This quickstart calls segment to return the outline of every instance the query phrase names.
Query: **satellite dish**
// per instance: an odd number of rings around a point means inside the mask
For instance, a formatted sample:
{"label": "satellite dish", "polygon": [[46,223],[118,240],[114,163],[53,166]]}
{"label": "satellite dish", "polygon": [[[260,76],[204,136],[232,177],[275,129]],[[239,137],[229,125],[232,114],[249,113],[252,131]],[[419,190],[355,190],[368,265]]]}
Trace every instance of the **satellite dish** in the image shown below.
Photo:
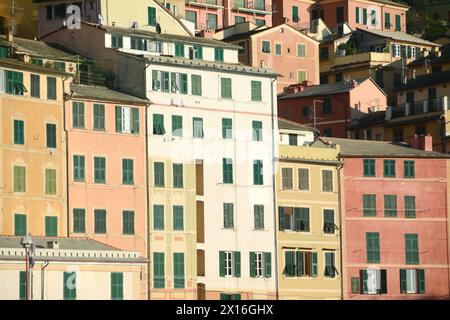
{"label": "satellite dish", "polygon": [[156,26],[156,32],[159,34],[161,34],[161,27],[159,23],[157,23]]}

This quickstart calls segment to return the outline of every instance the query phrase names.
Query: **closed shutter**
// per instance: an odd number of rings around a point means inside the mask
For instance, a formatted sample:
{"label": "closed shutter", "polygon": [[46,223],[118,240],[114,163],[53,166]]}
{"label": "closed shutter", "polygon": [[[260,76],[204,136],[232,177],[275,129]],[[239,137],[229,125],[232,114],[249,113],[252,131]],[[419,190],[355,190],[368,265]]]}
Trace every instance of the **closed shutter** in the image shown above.
{"label": "closed shutter", "polygon": [[251,100],[254,101],[260,101],[262,100],[261,93],[261,82],[259,81],[251,81]]}
{"label": "closed shutter", "polygon": [[131,132],[136,134],[139,133],[139,109],[137,108],[132,108],[132,128]]}
{"label": "closed shutter", "polygon": [[361,283],[360,288],[362,289],[362,293],[364,294],[368,294],[368,285],[367,280],[368,282],[368,277],[367,270],[360,270],[360,281]]}
{"label": "closed shutter", "polygon": [[234,266],[234,276],[236,277],[240,277],[241,275],[241,256],[240,252],[233,252]]}
{"label": "closed shutter", "polygon": [[407,288],[406,271],[405,269],[400,269],[400,291],[401,293],[405,293],[407,292]]}
{"label": "closed shutter", "polygon": [[270,252],[266,252],[263,254],[264,258],[264,275],[266,278],[270,278],[272,274],[271,262],[271,254]]}
{"label": "closed shutter", "polygon": [[425,270],[423,269],[418,269],[418,273],[419,293],[425,293]]}
{"label": "closed shutter", "polygon": [[219,254],[219,271],[220,277],[225,277],[225,253],[224,251],[220,251]]}
{"label": "closed shutter", "polygon": [[152,7],[148,7],[148,25],[151,26],[156,26],[156,8]]}
{"label": "closed shutter", "polygon": [[381,278],[381,292],[382,294],[386,294],[387,292],[387,271],[385,270],[381,270],[380,274]]}
{"label": "closed shutter", "polygon": [[318,257],[317,252],[312,252],[312,277],[317,277],[318,273]]}
{"label": "closed shutter", "polygon": [[200,96],[202,95],[202,91],[201,76],[199,75],[191,75],[191,94],[193,95]]}
{"label": "closed shutter", "polygon": [[358,23],[359,25],[360,21],[360,8],[358,7],[356,7],[356,23]]}
{"label": "closed shutter", "polygon": [[285,222],[285,218],[284,209],[283,207],[279,207],[279,231],[284,231]]}
{"label": "closed shutter", "polygon": [[366,25],[367,25],[367,9],[363,8],[363,24]]}
{"label": "closed shutter", "polygon": [[304,268],[303,263],[303,252],[297,251],[296,254],[296,275],[299,276],[299,277],[304,275],[303,272]]}
{"label": "closed shutter", "polygon": [[249,253],[250,259],[250,277],[254,278],[255,276],[256,278],[256,256],[255,252],[251,252]]}
{"label": "closed shutter", "polygon": [[116,132],[120,133],[121,131],[122,133],[122,108],[120,106],[116,106],[115,109],[116,127]]}
{"label": "closed shutter", "polygon": [[285,266],[283,274],[286,276],[291,277],[295,276],[295,261],[294,263],[295,256],[295,252],[291,251],[285,251]]}
{"label": "closed shutter", "polygon": [[22,300],[26,300],[27,298],[27,286],[26,275],[27,277],[26,271],[19,271],[19,299]]}
{"label": "closed shutter", "polygon": [[111,274],[111,299],[114,300],[123,300],[123,273],[113,272]]}

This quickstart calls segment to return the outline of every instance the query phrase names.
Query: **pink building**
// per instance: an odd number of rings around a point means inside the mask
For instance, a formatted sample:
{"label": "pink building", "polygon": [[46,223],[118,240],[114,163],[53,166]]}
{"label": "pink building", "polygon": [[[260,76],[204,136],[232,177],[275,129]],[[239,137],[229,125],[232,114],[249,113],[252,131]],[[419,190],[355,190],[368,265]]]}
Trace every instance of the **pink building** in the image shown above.
{"label": "pink building", "polygon": [[272,0],[273,8],[273,12],[272,21],[273,25],[277,25],[281,24],[286,23],[292,26],[298,30],[307,29],[310,27],[311,9],[315,1],[311,0]]}
{"label": "pink building", "polygon": [[146,169],[145,108],[147,101],[101,87],[71,85],[70,99],[65,103],[66,113],[66,126],[68,134],[68,201],[69,205],[68,230],[69,235],[75,237],[87,237],[124,250],[139,251],[143,257],[147,256],[146,247],[147,240],[146,183]]}
{"label": "pink building", "polygon": [[406,13],[409,7],[399,3],[387,0],[344,0],[340,1],[330,0],[318,0],[313,8],[311,12],[311,19],[321,18],[329,28],[335,28],[346,22],[352,29],[363,28],[393,31],[399,31],[406,32]]}
{"label": "pink building", "polygon": [[341,148],[341,159],[344,163],[341,175],[343,254],[344,299],[449,299],[449,292],[447,214],[447,162],[450,157],[445,154],[423,150],[431,150],[432,141],[430,136],[411,139],[410,144],[419,148],[385,142],[339,139],[326,139],[333,144],[339,144]]}

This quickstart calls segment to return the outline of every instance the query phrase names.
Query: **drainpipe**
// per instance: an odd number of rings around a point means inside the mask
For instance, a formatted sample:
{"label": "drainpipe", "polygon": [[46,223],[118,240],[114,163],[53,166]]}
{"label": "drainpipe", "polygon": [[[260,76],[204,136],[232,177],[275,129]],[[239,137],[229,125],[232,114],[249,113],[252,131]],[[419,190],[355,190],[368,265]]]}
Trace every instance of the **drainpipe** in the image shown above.
{"label": "drainpipe", "polygon": [[[448,201],[448,178],[447,176],[447,181],[445,189],[445,208],[447,208],[446,219],[446,228],[447,248],[447,266],[449,266],[450,264],[450,256],[449,258],[450,250],[449,231],[450,224],[449,223]],[[447,268],[448,272],[448,289],[449,289],[447,298],[449,298],[450,296],[450,268]],[[445,161],[447,162],[446,168],[448,168],[449,164],[448,163],[449,160]],[[445,170],[448,171],[448,170],[449,169]]]}
{"label": "drainpipe", "polygon": [[274,89],[274,83],[277,79],[276,76],[271,82],[271,114],[272,136],[272,185],[273,199],[274,237],[274,248],[275,246],[274,255],[274,265],[275,273],[274,271],[275,279],[276,300],[279,300],[279,293],[278,272],[278,252],[277,229],[277,221],[276,198],[276,174],[275,141],[275,127],[274,104],[274,97],[273,93]]}
{"label": "drainpipe", "polygon": [[70,215],[69,192],[69,153],[68,148],[69,150],[69,145],[68,132],[66,124],[66,101],[70,100],[72,96],[65,96],[65,82],[70,78],[66,77],[63,81],[62,87],[63,99],[63,128],[65,135],[65,139],[66,145],[65,149],[66,157],[66,171],[65,169],[66,177],[66,213],[66,229],[67,235],[65,236],[69,237],[70,233]]}
{"label": "drainpipe", "polygon": [[[344,300],[344,278],[343,257],[343,238],[342,217],[343,213],[342,206],[342,202],[341,198],[342,194],[341,185],[341,171],[343,167],[343,164],[339,164],[337,167],[338,173],[338,197],[339,219],[339,230],[340,252],[340,258],[341,280],[341,291],[340,289],[341,295],[341,300]],[[341,155],[338,155],[338,159],[343,162]]]}
{"label": "drainpipe", "polygon": [[151,261],[150,238],[150,202],[149,185],[150,187],[149,180],[149,162],[148,164],[149,159],[148,154],[149,156],[148,149],[148,127],[147,123],[148,115],[148,107],[151,105],[146,103],[145,108],[144,124],[145,126],[145,157],[146,179],[146,198],[147,206],[146,210],[147,220],[146,226],[147,226],[146,230],[147,236],[147,252],[148,260],[147,269],[148,267],[147,274],[147,299],[150,300],[151,288],[151,276],[150,278],[151,270]]}
{"label": "drainpipe", "polygon": [[45,270],[48,265],[49,265],[49,261],[47,260],[44,265],[41,269],[41,300],[44,300],[44,286],[45,280],[44,282]]}

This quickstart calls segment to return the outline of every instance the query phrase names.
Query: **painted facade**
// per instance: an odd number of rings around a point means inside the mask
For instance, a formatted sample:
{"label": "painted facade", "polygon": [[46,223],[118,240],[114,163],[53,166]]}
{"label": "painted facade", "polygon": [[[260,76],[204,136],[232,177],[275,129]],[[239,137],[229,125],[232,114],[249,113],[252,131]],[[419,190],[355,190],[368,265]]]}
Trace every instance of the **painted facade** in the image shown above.
{"label": "painted facade", "polygon": [[286,23],[298,30],[309,29],[311,25],[311,9],[315,2],[316,1],[310,0],[272,0],[274,11],[272,21],[273,25],[277,25],[281,24]]}

